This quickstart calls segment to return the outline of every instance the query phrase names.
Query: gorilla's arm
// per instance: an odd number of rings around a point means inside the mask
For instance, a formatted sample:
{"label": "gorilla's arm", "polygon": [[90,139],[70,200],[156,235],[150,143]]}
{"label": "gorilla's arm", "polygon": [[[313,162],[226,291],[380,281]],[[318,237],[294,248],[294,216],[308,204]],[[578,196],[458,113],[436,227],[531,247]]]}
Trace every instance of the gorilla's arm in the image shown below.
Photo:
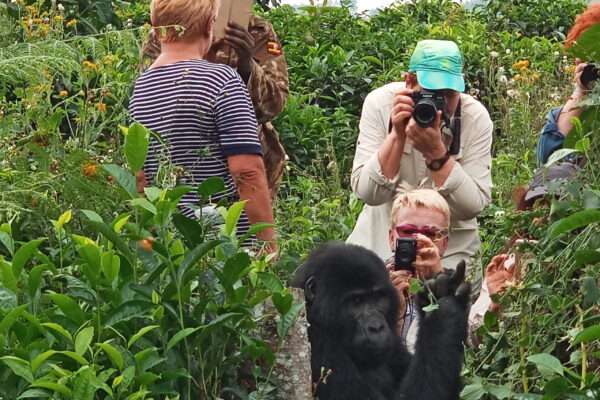
{"label": "gorilla's arm", "polygon": [[467,338],[469,285],[463,282],[464,276],[464,263],[460,263],[454,275],[441,274],[427,282],[427,286],[437,299],[437,309],[429,312],[422,312],[422,306],[428,304],[428,294],[420,293],[418,299],[421,312],[419,331],[415,348],[415,353],[400,388],[398,399],[441,400],[458,400],[462,386],[460,375],[464,353],[463,343]]}

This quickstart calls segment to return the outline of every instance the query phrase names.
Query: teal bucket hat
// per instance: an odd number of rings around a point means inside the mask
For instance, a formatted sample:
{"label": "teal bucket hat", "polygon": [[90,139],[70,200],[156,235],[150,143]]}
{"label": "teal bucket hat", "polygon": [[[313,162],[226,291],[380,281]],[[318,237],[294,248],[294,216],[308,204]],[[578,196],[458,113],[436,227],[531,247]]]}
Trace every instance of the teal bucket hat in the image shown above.
{"label": "teal bucket hat", "polygon": [[417,74],[417,79],[420,86],[428,90],[451,89],[460,92],[465,91],[465,85],[462,70],[463,62],[461,53],[457,45],[453,41],[435,40],[423,40],[418,42],[416,47],[411,57],[409,65],[409,72]]}

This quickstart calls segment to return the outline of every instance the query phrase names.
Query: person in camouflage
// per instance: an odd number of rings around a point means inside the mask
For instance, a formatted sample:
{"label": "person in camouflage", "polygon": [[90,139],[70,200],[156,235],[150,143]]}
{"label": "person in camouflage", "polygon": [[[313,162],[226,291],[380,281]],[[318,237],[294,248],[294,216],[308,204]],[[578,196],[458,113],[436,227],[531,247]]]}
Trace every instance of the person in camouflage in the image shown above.
{"label": "person in camouflage", "polygon": [[[262,17],[252,14],[247,29],[233,22],[228,23],[225,38],[215,40],[205,59],[211,62],[226,64],[236,69],[246,84],[251,98],[259,126],[258,133],[263,150],[263,156],[271,200],[275,200],[283,174],[286,154],[276,131],[271,122],[283,109],[289,93],[289,85],[287,67],[281,44],[271,24]],[[151,32],[143,50],[144,65],[150,65],[155,58],[160,54],[160,44],[155,35]]]}

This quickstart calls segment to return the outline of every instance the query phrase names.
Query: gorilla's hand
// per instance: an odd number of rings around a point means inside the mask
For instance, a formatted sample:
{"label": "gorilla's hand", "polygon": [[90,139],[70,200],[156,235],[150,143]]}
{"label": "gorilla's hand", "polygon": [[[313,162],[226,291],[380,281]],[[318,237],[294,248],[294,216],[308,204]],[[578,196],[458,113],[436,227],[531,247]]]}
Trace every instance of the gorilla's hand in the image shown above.
{"label": "gorilla's hand", "polygon": [[470,284],[464,281],[465,273],[465,261],[460,261],[455,271],[451,274],[445,273],[441,273],[425,282],[425,289],[419,293],[417,299],[420,310],[434,302],[437,301],[438,309],[449,311],[458,307],[461,311],[466,311],[469,303],[470,288]]}

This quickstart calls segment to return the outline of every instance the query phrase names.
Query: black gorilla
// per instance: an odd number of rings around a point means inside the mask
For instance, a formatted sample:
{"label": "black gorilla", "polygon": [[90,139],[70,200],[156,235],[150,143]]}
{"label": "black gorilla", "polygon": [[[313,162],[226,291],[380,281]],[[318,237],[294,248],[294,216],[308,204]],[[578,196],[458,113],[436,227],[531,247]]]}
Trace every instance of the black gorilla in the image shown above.
{"label": "black gorilla", "polygon": [[[458,399],[461,388],[460,371],[463,359],[463,344],[467,334],[467,314],[470,286],[464,282],[464,263],[461,263],[453,275],[441,274],[427,282],[428,289],[416,297],[421,318],[414,357],[406,350],[395,330],[399,307],[399,299],[381,259],[372,252],[359,246],[339,244],[327,244],[314,251],[296,273],[291,285],[304,288],[306,299],[310,341],[312,348],[311,362],[313,382],[316,386],[316,397],[320,400],[391,400],[395,399],[418,400],[433,400]],[[437,299],[438,310],[424,313],[421,308],[430,302],[426,292],[431,292]]]}

